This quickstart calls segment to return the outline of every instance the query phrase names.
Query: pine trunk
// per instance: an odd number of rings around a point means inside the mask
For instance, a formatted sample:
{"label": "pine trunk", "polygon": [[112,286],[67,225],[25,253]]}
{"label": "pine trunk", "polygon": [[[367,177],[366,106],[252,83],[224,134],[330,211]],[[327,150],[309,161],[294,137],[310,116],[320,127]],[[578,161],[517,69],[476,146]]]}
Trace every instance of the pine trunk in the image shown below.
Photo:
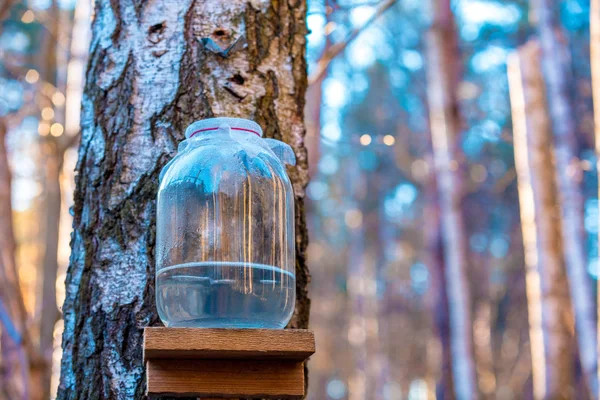
{"label": "pine trunk", "polygon": [[585,246],[584,217],[584,201],[581,186],[583,175],[578,153],[577,128],[574,119],[576,115],[569,97],[570,84],[567,49],[559,36],[561,28],[553,14],[554,3],[547,0],[536,0],[532,3],[537,22],[537,29],[542,50],[541,61],[545,78],[549,113],[552,123],[551,130],[554,135],[558,190],[562,223],[562,232],[566,261],[567,275],[570,287],[582,370],[590,393],[593,399],[598,399],[597,357],[592,349],[597,349],[596,320],[593,294],[590,280],[587,274],[587,260]]}
{"label": "pine trunk", "polygon": [[540,68],[540,50],[537,43],[532,42],[520,49],[509,61],[509,79],[519,197],[526,266],[526,281],[533,374],[534,394],[535,399],[573,399],[572,338],[569,328],[572,322],[571,307],[565,268],[555,170],[555,163],[552,147],[547,145],[551,139],[551,121],[547,110],[544,84]]}
{"label": "pine trunk", "polygon": [[266,136],[283,140],[294,148],[299,165],[290,171],[296,197],[297,293],[296,310],[291,327],[307,328],[310,302],[307,296],[308,272],[305,261],[307,238],[304,210],[304,190],[308,180],[303,119],[304,98],[306,86],[305,41],[306,1],[178,1],[131,2],[99,0],[96,6],[86,84],[83,97],[82,136],[77,169],[71,259],[67,275],[64,315],[63,353],[59,399],[114,399],[142,398],[145,390],[142,356],[142,328],[159,324],[154,297],[155,201],[159,170],[174,154],[186,126],[195,120],[217,116],[235,116],[253,119],[263,127]]}
{"label": "pine trunk", "polygon": [[477,398],[477,389],[473,353],[472,310],[468,273],[468,250],[464,216],[461,206],[463,198],[463,176],[464,158],[461,150],[459,109],[456,94],[458,71],[456,33],[449,0],[432,1],[433,23],[427,38],[428,78],[428,98],[436,178],[439,193],[444,256],[450,327],[450,336],[454,387],[457,398],[464,400]]}

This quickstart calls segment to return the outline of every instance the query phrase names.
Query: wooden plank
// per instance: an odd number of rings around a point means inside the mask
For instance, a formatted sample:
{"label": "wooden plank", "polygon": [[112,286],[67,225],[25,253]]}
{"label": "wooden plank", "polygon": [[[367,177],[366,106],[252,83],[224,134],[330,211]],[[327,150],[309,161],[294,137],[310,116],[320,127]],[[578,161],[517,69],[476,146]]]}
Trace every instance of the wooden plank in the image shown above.
{"label": "wooden plank", "polygon": [[149,359],[147,363],[147,395],[152,396],[173,396],[177,397],[192,396],[207,398],[233,398],[302,399],[304,395],[304,373],[303,362],[284,360],[217,360],[195,359]]}
{"label": "wooden plank", "polygon": [[303,361],[315,352],[315,341],[313,331],[305,330],[234,329],[171,328],[159,327],[149,327],[145,329],[144,342],[144,359],[168,358],[207,359],[245,359],[249,358],[258,359],[283,359]]}

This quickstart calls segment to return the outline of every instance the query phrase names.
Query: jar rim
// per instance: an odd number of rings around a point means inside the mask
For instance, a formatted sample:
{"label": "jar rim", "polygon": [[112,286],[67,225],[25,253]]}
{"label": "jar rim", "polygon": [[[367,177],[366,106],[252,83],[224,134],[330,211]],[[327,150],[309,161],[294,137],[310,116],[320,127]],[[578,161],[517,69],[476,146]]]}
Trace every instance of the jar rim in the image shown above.
{"label": "jar rim", "polygon": [[232,130],[248,132],[255,134],[261,138],[263,134],[261,127],[255,122],[251,120],[241,118],[225,117],[218,117],[216,118],[210,118],[196,121],[188,126],[185,132],[186,140],[198,134],[203,132],[216,131],[221,125],[228,125]]}

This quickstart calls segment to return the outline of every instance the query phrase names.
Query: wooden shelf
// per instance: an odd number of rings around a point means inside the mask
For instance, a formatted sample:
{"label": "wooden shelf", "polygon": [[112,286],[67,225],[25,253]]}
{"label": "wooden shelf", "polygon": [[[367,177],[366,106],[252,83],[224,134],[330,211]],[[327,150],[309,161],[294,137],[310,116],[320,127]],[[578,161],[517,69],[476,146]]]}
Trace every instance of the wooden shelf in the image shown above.
{"label": "wooden shelf", "polygon": [[301,399],[304,395],[304,361],[315,352],[314,332],[305,330],[226,329],[171,328],[153,327],[144,329],[144,357],[147,373],[147,395],[152,396],[194,396],[206,398],[266,398]]}

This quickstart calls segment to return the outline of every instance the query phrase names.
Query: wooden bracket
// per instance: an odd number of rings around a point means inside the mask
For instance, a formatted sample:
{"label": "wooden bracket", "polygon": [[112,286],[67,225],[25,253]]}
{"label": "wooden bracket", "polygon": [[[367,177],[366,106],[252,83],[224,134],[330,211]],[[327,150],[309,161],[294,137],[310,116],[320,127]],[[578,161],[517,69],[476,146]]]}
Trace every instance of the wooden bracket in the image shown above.
{"label": "wooden bracket", "polygon": [[304,395],[304,361],[315,352],[314,332],[306,330],[222,329],[181,328],[149,327],[144,330],[144,357],[147,375],[147,395],[152,396],[193,396],[205,398],[265,398],[302,399]]}

